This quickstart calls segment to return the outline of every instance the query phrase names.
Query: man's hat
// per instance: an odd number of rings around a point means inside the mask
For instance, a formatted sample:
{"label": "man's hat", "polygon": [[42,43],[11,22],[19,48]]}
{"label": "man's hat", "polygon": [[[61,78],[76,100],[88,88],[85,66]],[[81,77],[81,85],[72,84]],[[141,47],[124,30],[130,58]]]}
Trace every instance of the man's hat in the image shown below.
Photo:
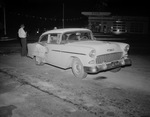
{"label": "man's hat", "polygon": [[25,25],[23,24],[21,24],[20,27],[25,27]]}

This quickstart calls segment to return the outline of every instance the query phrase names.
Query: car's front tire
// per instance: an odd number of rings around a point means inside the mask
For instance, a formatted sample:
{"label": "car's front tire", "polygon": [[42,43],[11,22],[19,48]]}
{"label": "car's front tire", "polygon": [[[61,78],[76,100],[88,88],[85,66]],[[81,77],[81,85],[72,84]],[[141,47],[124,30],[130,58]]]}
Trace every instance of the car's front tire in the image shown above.
{"label": "car's front tire", "polygon": [[74,58],[72,64],[72,71],[75,76],[75,77],[83,79],[83,78],[87,77],[87,73],[85,72],[82,64],[79,58]]}

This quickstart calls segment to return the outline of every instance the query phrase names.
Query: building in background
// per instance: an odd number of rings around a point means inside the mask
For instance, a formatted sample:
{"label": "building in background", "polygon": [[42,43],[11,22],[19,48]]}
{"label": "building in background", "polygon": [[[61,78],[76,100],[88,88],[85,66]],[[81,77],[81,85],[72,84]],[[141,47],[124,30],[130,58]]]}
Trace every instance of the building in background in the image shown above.
{"label": "building in background", "polygon": [[88,28],[92,30],[95,35],[102,34],[100,33],[107,34],[117,34],[115,35],[124,34],[148,34],[149,30],[148,28],[148,24],[149,20],[148,17],[131,16],[114,16],[109,12],[82,12],[82,15],[84,15],[88,17]]}

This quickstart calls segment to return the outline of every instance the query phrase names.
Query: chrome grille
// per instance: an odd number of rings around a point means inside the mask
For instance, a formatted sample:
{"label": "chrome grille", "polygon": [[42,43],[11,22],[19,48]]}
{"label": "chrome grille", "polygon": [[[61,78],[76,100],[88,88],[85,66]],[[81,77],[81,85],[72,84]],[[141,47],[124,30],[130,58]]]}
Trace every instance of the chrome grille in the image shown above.
{"label": "chrome grille", "polygon": [[96,64],[100,64],[104,62],[109,62],[113,61],[118,60],[122,57],[122,52],[115,52],[117,53],[113,53],[101,55],[97,56],[96,60]]}

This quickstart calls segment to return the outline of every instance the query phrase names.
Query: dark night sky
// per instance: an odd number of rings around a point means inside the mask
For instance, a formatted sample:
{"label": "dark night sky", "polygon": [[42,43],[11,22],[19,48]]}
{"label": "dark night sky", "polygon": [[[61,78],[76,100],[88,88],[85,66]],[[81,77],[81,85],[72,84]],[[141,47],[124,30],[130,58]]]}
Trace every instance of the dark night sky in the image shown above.
{"label": "dark night sky", "polygon": [[10,8],[12,12],[13,11],[20,11],[32,14],[39,15],[50,16],[48,15],[54,16],[59,14],[62,13],[62,5],[64,2],[64,6],[66,15],[67,18],[67,15],[81,15],[79,14],[83,11],[109,11],[115,13],[113,14],[132,15],[148,15],[148,12],[149,4],[147,0],[5,0],[4,2],[9,10]]}
{"label": "dark night sky", "polygon": [[[72,27],[77,26],[77,27],[87,23],[87,16],[85,19],[85,16],[81,15],[81,12],[103,12],[107,11],[108,12],[112,12],[112,15],[118,15],[125,16],[123,15],[130,16],[149,16],[149,11],[148,13],[149,5],[149,4],[147,0],[100,0],[4,0],[2,1],[4,2],[0,1],[1,5],[4,4],[6,9],[7,27],[8,32],[15,33],[17,33],[14,31],[18,30],[20,23],[25,22],[30,30],[32,30],[32,28],[36,28],[41,27],[41,28],[46,27],[51,28],[55,26],[61,27],[62,25],[62,21],[63,5],[64,3],[64,12],[65,20],[65,25],[72,26]],[[0,18],[1,19],[0,23],[2,24],[3,20],[4,19]],[[1,8],[1,14],[2,12],[2,6]],[[48,18],[45,21],[44,18]]]}

